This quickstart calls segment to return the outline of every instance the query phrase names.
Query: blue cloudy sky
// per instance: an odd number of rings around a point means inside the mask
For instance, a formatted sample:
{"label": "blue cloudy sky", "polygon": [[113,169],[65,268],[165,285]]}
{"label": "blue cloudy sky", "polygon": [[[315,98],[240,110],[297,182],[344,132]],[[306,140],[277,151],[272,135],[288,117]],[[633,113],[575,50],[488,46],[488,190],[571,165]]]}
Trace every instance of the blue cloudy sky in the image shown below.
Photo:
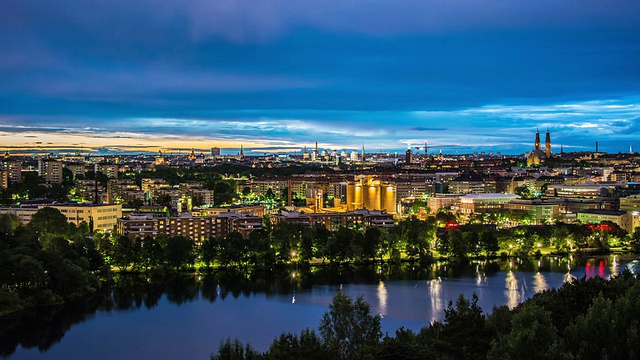
{"label": "blue cloudy sky", "polygon": [[312,0],[133,0],[2,0],[0,10],[0,146],[9,150],[29,152],[50,149],[114,152],[222,148],[244,147],[258,151],[297,151],[318,141],[321,148],[340,149],[401,150],[428,142],[436,152],[440,145],[445,152],[499,151],[514,155],[531,149],[536,128],[551,130],[554,152],[592,150],[597,140],[601,151],[628,152],[630,145],[640,150],[640,2],[636,0]]}

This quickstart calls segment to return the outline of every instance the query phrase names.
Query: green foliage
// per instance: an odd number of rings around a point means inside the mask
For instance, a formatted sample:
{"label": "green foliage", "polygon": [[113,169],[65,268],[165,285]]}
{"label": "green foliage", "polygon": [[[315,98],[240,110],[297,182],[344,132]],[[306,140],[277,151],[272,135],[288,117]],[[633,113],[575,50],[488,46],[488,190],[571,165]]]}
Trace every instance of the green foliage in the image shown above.
{"label": "green foliage", "polygon": [[640,253],[640,227],[636,227],[631,237],[630,244],[634,252],[638,253],[639,251]]}
{"label": "green foliage", "polygon": [[348,296],[340,292],[334,297],[332,302],[329,306],[329,311],[324,314],[320,324],[319,329],[324,345],[327,349],[331,357],[345,359],[361,358],[366,353],[376,347],[382,335],[379,315],[372,316],[370,313],[370,307],[360,296],[354,301]]}
{"label": "green foliage", "polygon": [[59,210],[51,207],[43,207],[36,212],[32,217],[28,227],[40,234],[63,234],[67,233],[68,224],[67,219]]}
{"label": "green foliage", "polygon": [[481,246],[485,251],[488,256],[495,256],[499,249],[498,240],[494,232],[489,230],[484,230],[486,231],[481,232],[479,240]]}
{"label": "green foliage", "polygon": [[[455,359],[476,359],[484,357],[489,348],[490,338],[485,323],[485,318],[482,314],[482,309],[477,305],[478,297],[474,293],[470,302],[461,295],[456,301],[454,307],[453,302],[449,302],[448,307],[445,311],[444,325],[437,332],[437,340],[435,347],[439,352],[443,352]],[[436,325],[433,327],[437,328],[440,326]]]}
{"label": "green foliage", "polygon": [[314,330],[304,329],[299,336],[291,333],[284,333],[274,340],[264,357],[271,360],[286,360],[309,359],[327,359],[328,355],[324,347],[321,339]]}
{"label": "green foliage", "polygon": [[241,360],[245,359],[248,360],[259,359],[262,357],[248,345],[245,347],[237,340],[232,340],[228,339],[221,343],[217,354],[213,354],[211,357],[212,360]]}
{"label": "green foliage", "polygon": [[553,325],[550,313],[543,308],[535,305],[524,306],[512,317],[511,326],[511,332],[498,339],[494,339],[490,353],[488,355],[488,359],[544,359],[556,358],[554,352],[554,348],[557,347],[557,330]]}
{"label": "green foliage", "polygon": [[167,264],[177,269],[193,266],[195,259],[195,246],[193,241],[182,236],[174,236],[169,238],[163,249],[164,254]]}
{"label": "green foliage", "polygon": [[397,229],[394,230],[400,234],[400,238],[405,245],[405,251],[408,256],[415,257],[422,259],[426,259],[430,254],[430,242],[435,238],[435,224],[419,220],[416,216],[412,216],[397,224]]}
{"label": "green foliage", "polygon": [[521,185],[523,186],[516,187],[514,191],[515,194],[520,196],[525,199],[533,199],[537,197],[536,190],[535,192],[535,187],[532,185]]}
{"label": "green foliage", "polygon": [[15,222],[13,218],[3,216],[0,220],[0,224],[5,232],[0,235],[0,314],[4,315],[14,311],[18,311],[29,307],[58,305],[66,301],[74,300],[96,291],[101,285],[95,274],[103,266],[102,257],[98,252],[93,241],[87,234],[88,229],[76,229],[72,226],[67,226],[66,219],[59,211],[45,207],[37,212],[34,220],[26,227]]}

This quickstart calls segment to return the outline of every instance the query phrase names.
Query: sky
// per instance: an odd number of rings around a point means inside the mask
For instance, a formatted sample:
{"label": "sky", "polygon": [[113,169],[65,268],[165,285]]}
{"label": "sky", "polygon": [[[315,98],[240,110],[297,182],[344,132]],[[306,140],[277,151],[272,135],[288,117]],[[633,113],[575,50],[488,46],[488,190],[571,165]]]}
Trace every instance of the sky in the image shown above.
{"label": "sky", "polygon": [[295,0],[55,0],[2,0],[0,10],[0,150],[27,153],[48,151],[106,153],[206,151],[214,146],[233,151],[243,145],[247,153],[299,152],[306,146],[340,150],[399,151],[429,143],[429,151],[449,153],[494,152],[521,154],[532,149],[536,129],[550,130],[554,152],[593,151],[598,140],[599,150],[614,153],[640,150],[640,2],[636,0]]}

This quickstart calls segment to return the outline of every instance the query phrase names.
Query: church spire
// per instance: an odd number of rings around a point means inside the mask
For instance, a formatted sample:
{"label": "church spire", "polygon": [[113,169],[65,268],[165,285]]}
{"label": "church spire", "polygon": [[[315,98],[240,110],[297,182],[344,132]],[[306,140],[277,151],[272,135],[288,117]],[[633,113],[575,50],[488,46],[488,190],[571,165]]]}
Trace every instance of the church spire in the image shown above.
{"label": "church spire", "polygon": [[547,129],[546,133],[545,146],[545,153],[547,158],[550,158],[551,156],[551,145],[550,132],[548,128]]}
{"label": "church spire", "polygon": [[541,144],[539,131],[540,130],[536,129],[536,133],[534,145],[534,150],[541,150]]}

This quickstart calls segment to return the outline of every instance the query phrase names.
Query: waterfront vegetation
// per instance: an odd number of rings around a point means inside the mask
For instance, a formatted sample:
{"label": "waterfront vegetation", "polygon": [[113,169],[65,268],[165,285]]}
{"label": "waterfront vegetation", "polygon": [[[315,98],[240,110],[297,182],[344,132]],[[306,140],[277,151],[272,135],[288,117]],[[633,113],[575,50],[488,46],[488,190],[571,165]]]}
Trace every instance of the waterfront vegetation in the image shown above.
{"label": "waterfront vegetation", "polygon": [[276,337],[267,351],[263,353],[253,350],[251,346],[231,339],[221,343],[217,352],[210,357],[214,360],[258,359],[514,359],[632,359],[640,357],[640,338],[638,331],[640,320],[640,280],[627,271],[620,276],[607,280],[600,278],[582,279],[567,283],[560,288],[540,292],[510,311],[507,306],[494,307],[488,316],[478,305],[477,296],[467,299],[462,296],[449,303],[442,322],[437,321],[417,332],[401,328],[393,334],[382,334],[380,327],[380,316],[371,314],[370,306],[360,298],[353,299],[341,293],[335,296],[317,330],[306,329],[299,334],[284,333]]}
{"label": "waterfront vegetation", "polygon": [[301,225],[281,223],[271,227],[267,218],[265,228],[254,231],[245,239],[238,233],[231,233],[223,238],[212,237],[199,244],[180,236],[169,237],[163,236],[132,239],[118,234],[90,233],[88,225],[82,224],[78,227],[67,222],[65,217],[55,208],[42,208],[25,227],[12,215],[0,215],[0,314],[7,314],[36,306],[58,305],[98,291],[104,284],[112,281],[113,272],[143,273],[151,271],[213,271],[217,269],[239,268],[245,271],[259,270],[266,271],[293,266],[358,264],[411,261],[424,266],[440,259],[463,262],[471,258],[491,258],[497,256],[510,256],[525,257],[553,253],[563,255],[588,251],[607,254],[612,249],[623,251],[639,251],[640,229],[630,236],[611,223],[598,226],[558,224],[554,225],[518,227],[500,230],[476,223],[449,229],[440,226],[447,223],[449,214],[439,214],[424,221],[411,217],[388,229],[373,227],[362,229],[340,228],[332,232],[321,226],[309,228]]}

